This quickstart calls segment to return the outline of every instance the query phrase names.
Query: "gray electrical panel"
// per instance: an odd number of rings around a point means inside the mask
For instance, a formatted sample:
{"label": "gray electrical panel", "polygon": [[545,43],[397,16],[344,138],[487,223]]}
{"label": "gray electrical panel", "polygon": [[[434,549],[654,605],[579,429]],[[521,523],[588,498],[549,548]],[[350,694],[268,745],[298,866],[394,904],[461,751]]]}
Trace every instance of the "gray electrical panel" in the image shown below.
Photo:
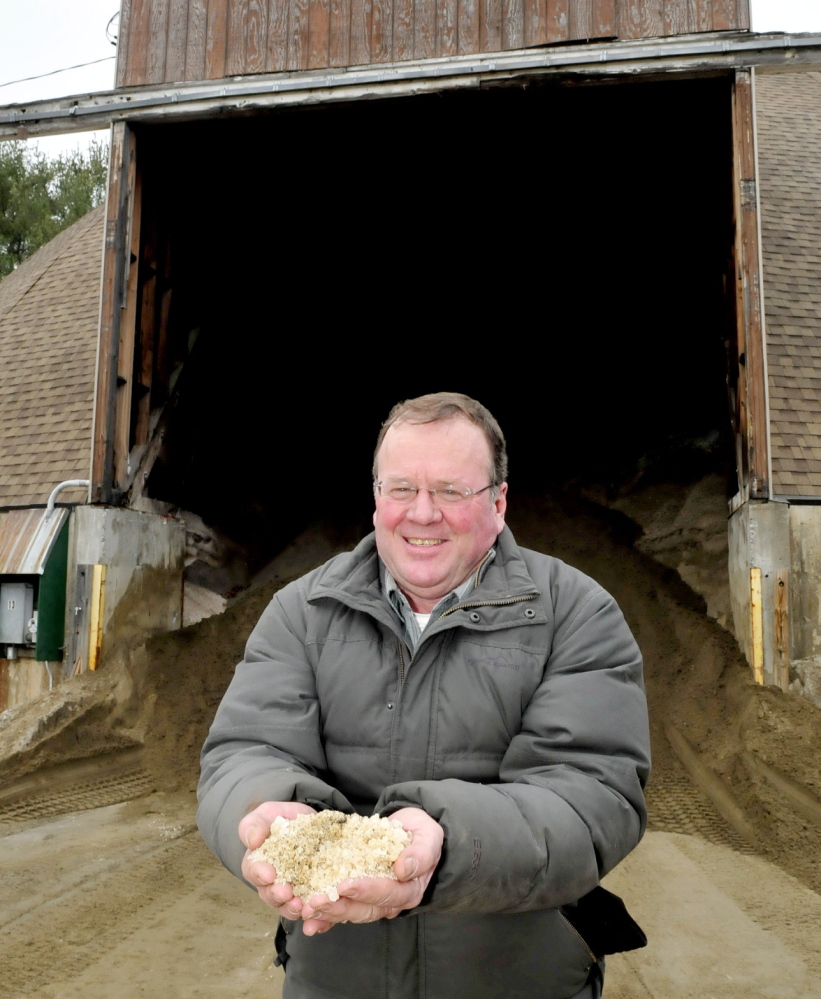
{"label": "gray electrical panel", "polygon": [[0,583],[0,644],[30,644],[29,623],[33,617],[34,595],[34,587],[30,583]]}

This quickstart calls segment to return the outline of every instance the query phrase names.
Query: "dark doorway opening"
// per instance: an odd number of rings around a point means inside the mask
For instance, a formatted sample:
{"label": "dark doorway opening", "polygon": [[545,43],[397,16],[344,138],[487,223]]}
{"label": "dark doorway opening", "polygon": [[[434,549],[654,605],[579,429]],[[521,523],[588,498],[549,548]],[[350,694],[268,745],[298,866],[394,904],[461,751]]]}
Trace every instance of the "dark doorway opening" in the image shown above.
{"label": "dark doorway opening", "polygon": [[165,234],[171,285],[170,339],[188,343],[191,330],[199,330],[164,446],[148,483],[149,495],[193,510],[263,559],[318,516],[368,521],[372,441],[394,401],[426,392],[451,389],[477,396],[496,414],[509,439],[512,490],[595,483],[617,490],[640,475],[694,476],[719,467],[732,477],[732,437],[728,419],[726,346],[734,335],[732,288],[726,289],[733,235],[730,78],[584,86],[541,83],[299,109],[239,119],[143,128],[139,133],[144,229]]}

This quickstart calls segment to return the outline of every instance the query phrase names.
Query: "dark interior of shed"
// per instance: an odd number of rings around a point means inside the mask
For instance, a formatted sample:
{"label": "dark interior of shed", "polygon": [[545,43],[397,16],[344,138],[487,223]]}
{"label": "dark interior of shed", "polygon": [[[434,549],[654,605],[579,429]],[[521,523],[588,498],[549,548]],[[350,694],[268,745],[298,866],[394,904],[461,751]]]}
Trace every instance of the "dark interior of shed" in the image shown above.
{"label": "dark interior of shed", "polygon": [[539,83],[315,107],[243,118],[147,128],[138,133],[145,207],[168,237],[172,335],[181,342],[199,328],[162,454],[147,483],[150,495],[195,511],[263,561],[306,524],[321,516],[368,522],[372,441],[395,400],[449,388],[477,396],[496,414],[509,439],[511,491],[596,483],[614,493],[647,476],[691,477],[719,467],[734,482],[727,388],[727,346],[734,335],[731,296],[725,291],[732,241],[730,82],[725,78],[581,86]]}

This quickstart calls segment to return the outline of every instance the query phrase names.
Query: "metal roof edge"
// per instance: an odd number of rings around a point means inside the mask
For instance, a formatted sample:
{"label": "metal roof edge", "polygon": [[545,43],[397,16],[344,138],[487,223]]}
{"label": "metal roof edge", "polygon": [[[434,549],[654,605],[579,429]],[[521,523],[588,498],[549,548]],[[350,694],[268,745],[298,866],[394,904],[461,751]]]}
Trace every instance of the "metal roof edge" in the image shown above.
{"label": "metal roof edge", "polygon": [[42,574],[51,551],[69,514],[69,509],[55,508],[49,517],[44,509],[34,508],[19,508],[8,513],[0,523],[0,575],[35,575]]}
{"label": "metal roof edge", "polygon": [[521,75],[576,75],[594,77],[692,71],[702,72],[756,66],[765,71],[781,71],[817,64],[821,69],[821,33],[793,33],[713,32],[660,38],[549,46],[494,53],[340,68],[233,77],[221,80],[143,86],[0,107],[0,140],[101,128],[115,121],[152,121],[246,112],[294,103],[314,103],[367,96],[389,96],[468,86]]}

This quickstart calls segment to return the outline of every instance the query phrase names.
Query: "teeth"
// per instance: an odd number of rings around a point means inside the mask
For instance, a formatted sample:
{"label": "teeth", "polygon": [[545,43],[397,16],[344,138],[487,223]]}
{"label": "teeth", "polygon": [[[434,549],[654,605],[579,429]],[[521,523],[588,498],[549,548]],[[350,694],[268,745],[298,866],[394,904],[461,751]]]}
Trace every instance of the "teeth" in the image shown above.
{"label": "teeth", "polygon": [[407,538],[408,543],[418,546],[430,546],[437,545],[442,543],[442,539],[429,539],[411,538]]}

